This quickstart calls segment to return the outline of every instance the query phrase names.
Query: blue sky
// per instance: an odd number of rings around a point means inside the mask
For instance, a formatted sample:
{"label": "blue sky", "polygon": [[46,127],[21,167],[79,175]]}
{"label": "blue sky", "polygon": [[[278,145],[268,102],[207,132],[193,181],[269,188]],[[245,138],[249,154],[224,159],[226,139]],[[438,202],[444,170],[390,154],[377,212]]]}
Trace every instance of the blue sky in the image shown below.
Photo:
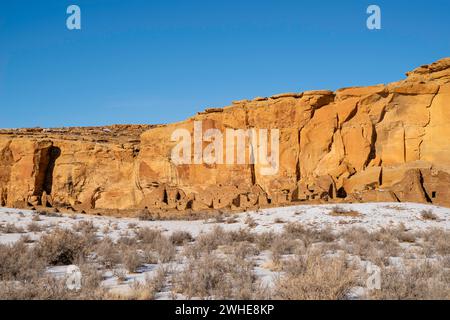
{"label": "blue sky", "polygon": [[[97,125],[120,123],[163,123],[181,120],[207,107],[225,106],[233,100],[315,89],[335,89],[348,86],[384,83],[403,79],[405,71],[450,55],[450,0],[342,1],[264,1],[210,0],[206,1],[92,0],[0,0],[0,127],[41,127]],[[382,11],[382,30],[371,31],[366,28],[366,10],[369,4],[378,4]],[[81,7],[82,30],[69,31],[66,27],[66,9],[71,3]]]}

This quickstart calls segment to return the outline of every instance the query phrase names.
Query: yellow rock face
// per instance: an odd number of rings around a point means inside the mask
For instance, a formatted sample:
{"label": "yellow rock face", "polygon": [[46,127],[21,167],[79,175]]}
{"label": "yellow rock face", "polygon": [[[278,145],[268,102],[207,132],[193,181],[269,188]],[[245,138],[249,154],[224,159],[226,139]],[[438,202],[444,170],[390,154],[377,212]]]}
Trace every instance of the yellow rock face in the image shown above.
{"label": "yellow rock face", "polygon": [[[182,122],[160,126],[120,126],[88,128],[0,130],[0,205],[14,207],[49,206],[94,212],[101,211],[113,213],[144,209],[169,211],[238,210],[303,201],[418,201],[450,206],[450,57],[409,72],[405,80],[385,85],[339,89],[335,92],[323,90],[284,94],[237,101],[225,108],[210,108]],[[274,149],[271,142],[264,151],[262,141],[273,137],[276,129],[279,135],[277,139],[279,156],[272,167],[261,161],[260,151],[268,156]],[[177,132],[190,138],[187,149],[181,151],[188,163],[173,163],[173,153],[180,141]],[[228,131],[235,133],[237,128],[246,133],[253,132],[243,140],[244,149],[237,151],[238,139],[228,140]],[[212,154],[217,157],[215,162],[204,161]],[[196,134],[202,136],[202,142],[193,141]],[[200,150],[201,160],[194,155],[194,150]],[[265,129],[268,136],[259,136]]]}

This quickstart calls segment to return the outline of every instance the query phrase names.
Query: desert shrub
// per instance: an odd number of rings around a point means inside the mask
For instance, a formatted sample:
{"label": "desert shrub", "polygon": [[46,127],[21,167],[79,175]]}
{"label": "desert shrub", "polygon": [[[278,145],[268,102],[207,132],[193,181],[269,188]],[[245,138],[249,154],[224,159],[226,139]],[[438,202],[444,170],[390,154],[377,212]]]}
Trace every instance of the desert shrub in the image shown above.
{"label": "desert shrub", "polygon": [[291,222],[284,225],[284,235],[289,238],[294,239],[302,239],[306,234],[306,236],[310,236],[310,234],[309,230],[305,229],[303,225],[301,223],[295,222]]}
{"label": "desert shrub", "polygon": [[415,242],[416,236],[413,232],[408,230],[403,223],[402,223],[395,227],[389,228],[381,231],[389,234],[393,237],[395,237],[398,241],[403,242]]}
{"label": "desert shrub", "polygon": [[36,242],[36,240],[32,239],[29,234],[26,234],[21,236],[21,241],[22,241],[27,244],[30,244]]}
{"label": "desert shrub", "polygon": [[[163,263],[171,261],[175,257],[176,253],[176,249],[172,241],[167,237],[162,234],[161,231],[148,228],[143,228],[138,230],[137,236],[146,252],[156,252],[159,261]],[[151,256],[148,254],[147,258]]]}
{"label": "desert shrub", "polygon": [[224,244],[226,234],[224,230],[220,227],[216,227],[210,232],[205,234],[201,234],[198,236],[194,245],[196,250],[191,252],[201,254],[202,252],[209,253],[218,248],[218,246]]}
{"label": "desert shrub", "polygon": [[114,268],[113,271],[113,275],[115,278],[116,276],[119,283],[124,282],[128,279],[127,272],[122,268]]}
{"label": "desert shrub", "polygon": [[226,232],[220,227],[215,227],[213,230],[207,233],[199,235],[196,240],[193,244],[185,247],[185,255],[193,257],[198,257],[205,253],[210,253],[217,249],[220,246],[234,246],[241,242],[253,243],[257,237],[256,235],[245,229],[241,229],[234,231],[230,231]]}
{"label": "desert shrub", "polygon": [[165,284],[166,272],[163,268],[159,268],[156,273],[153,277],[147,275],[144,283],[137,281],[134,282],[131,288],[131,295],[127,296],[126,299],[139,300],[152,300],[156,298],[157,293],[161,291]]}
{"label": "desert shrub", "polygon": [[142,263],[142,259],[140,255],[138,254],[134,248],[128,248],[124,250],[123,249],[122,255],[123,253],[123,262],[125,266],[130,273],[132,273],[136,272],[139,267]]}
{"label": "desert shrub", "polygon": [[150,221],[159,220],[161,217],[159,213],[157,212],[151,212],[147,209],[142,209],[137,215],[138,219],[142,221]]}
{"label": "desert shrub", "polygon": [[348,210],[338,206],[334,206],[330,212],[329,215],[339,217],[359,217],[363,215],[359,212],[354,210]]}
{"label": "desert shrub", "polygon": [[259,250],[267,250],[270,248],[275,237],[275,235],[274,233],[269,231],[270,232],[264,232],[257,235],[255,235],[255,242]]}
{"label": "desert shrub", "polygon": [[256,221],[252,216],[248,215],[247,214],[245,221],[245,225],[246,223],[249,228],[254,228],[258,225]]}
{"label": "desert shrub", "polygon": [[394,236],[394,232],[388,229],[381,229],[370,234],[366,229],[358,227],[359,228],[352,228],[340,234],[340,238],[343,238],[344,244],[340,243],[348,252],[363,259],[369,260],[377,264],[389,264],[389,257],[393,257],[398,256],[401,252],[401,248],[398,239]]}
{"label": "desert shrub", "polygon": [[341,237],[346,241],[346,247],[349,251],[351,253],[358,256],[365,258],[369,255],[373,253],[374,247],[377,241],[372,241],[371,235],[365,229],[361,228],[351,228],[342,234]]}
{"label": "desert shrub", "polygon": [[62,217],[62,213],[61,215],[56,208],[54,208],[50,210],[39,210],[35,212],[39,215],[50,217],[54,217],[58,218]]}
{"label": "desert shrub", "polygon": [[301,267],[292,268],[286,268],[290,272],[276,280],[274,292],[274,296],[279,299],[292,300],[339,300],[346,299],[350,291],[357,283],[357,276],[355,272],[346,262],[345,256],[335,257],[324,257],[318,254],[312,254],[307,257],[305,262],[302,262]]}
{"label": "desert shrub", "polygon": [[45,260],[49,265],[68,265],[73,263],[79,259],[83,259],[89,250],[83,237],[70,230],[64,229],[56,229],[49,234],[43,236],[37,244],[36,250],[37,254]]}
{"label": "desert shrub", "polygon": [[421,215],[422,219],[427,220],[437,220],[438,218],[438,216],[436,214],[435,215],[431,209],[429,210],[423,210],[421,211]]}
{"label": "desert shrub", "polygon": [[84,233],[95,233],[99,230],[98,229],[91,220],[82,220],[78,222],[73,226],[73,230],[77,232]]}
{"label": "desert shrub", "polygon": [[183,231],[174,231],[170,237],[171,242],[175,245],[183,245],[184,243],[193,241],[193,237],[192,236],[189,232]]}
{"label": "desert shrub", "polygon": [[258,248],[254,244],[247,242],[240,242],[232,246],[231,247],[231,251],[232,249],[234,255],[240,259],[244,259],[250,256],[254,256],[259,254],[259,252]]}
{"label": "desert shrub", "polygon": [[316,241],[325,242],[329,243],[334,241],[336,238],[335,234],[333,232],[331,227],[329,226],[326,227],[326,228],[318,230],[315,233],[314,231],[314,236],[316,240]]}
{"label": "desert shrub", "polygon": [[238,220],[235,216],[231,216],[225,219],[225,223],[229,224],[233,224],[238,222]]}
{"label": "desert shrub", "polygon": [[43,228],[37,223],[36,222],[32,222],[28,224],[27,229],[30,232],[41,232]]}
{"label": "desert shrub", "polygon": [[82,275],[82,282],[81,291],[77,292],[70,292],[70,299],[95,300],[101,299],[105,299],[107,293],[107,289],[102,286],[103,276],[103,272],[97,268],[95,264],[90,263],[88,264],[83,263],[79,265]]}
{"label": "desert shrub", "polygon": [[185,268],[180,272],[173,275],[172,280],[175,291],[183,294],[190,298],[194,297],[205,298],[238,299],[248,299],[252,298],[254,291],[255,276],[253,272],[253,267],[252,263],[242,259],[234,258],[221,258],[213,254],[207,254],[199,259],[190,259]]}
{"label": "desert shrub", "polygon": [[290,239],[298,239],[302,240],[304,244],[308,247],[313,243],[320,242],[333,242],[336,238],[335,234],[332,231],[331,227],[327,226],[327,227],[323,229],[315,230],[308,228],[306,228],[301,224],[297,222],[291,222],[284,225],[283,236]]}
{"label": "desert shrub", "polygon": [[34,278],[29,281],[13,282],[0,282],[0,300],[63,300],[73,298],[65,286],[65,281],[62,279],[57,279],[49,275],[46,275],[38,278]]}
{"label": "desert shrub", "polygon": [[131,223],[128,223],[127,227],[131,229],[133,229],[137,227],[137,223],[133,222],[129,222]]}
{"label": "desert shrub", "polygon": [[7,245],[0,244],[0,280],[29,280],[34,278],[43,272],[45,265],[44,261],[37,256],[35,251],[30,248],[22,239],[13,244]]}
{"label": "desert shrub", "polygon": [[141,228],[138,230],[136,235],[138,240],[139,240],[143,243],[150,244],[154,242],[156,238],[161,237],[162,234],[160,230],[153,229],[145,227],[146,228]]}
{"label": "desert shrub", "polygon": [[[372,243],[372,246],[374,246],[379,250],[387,257],[394,257],[399,255],[401,251],[401,247],[398,240],[399,232],[405,232],[398,229],[385,229],[383,228],[369,235],[369,239]],[[361,255],[363,254],[361,251]]]}
{"label": "desert shrub", "polygon": [[101,230],[103,234],[108,234],[110,231],[110,227],[109,225],[105,225],[102,229],[103,230]]}
{"label": "desert shrub", "polygon": [[107,268],[111,268],[118,264],[122,262],[122,256],[119,251],[117,245],[108,237],[106,237],[96,245],[95,249],[94,249],[98,256],[101,263]]}
{"label": "desert shrub", "polygon": [[166,263],[172,261],[175,257],[176,253],[176,249],[172,242],[166,237],[162,236],[164,237],[157,238],[152,245],[155,251],[157,252],[159,261],[162,263]]}
{"label": "desert shrub", "polygon": [[277,263],[281,258],[283,255],[292,254],[294,253],[296,248],[298,247],[300,243],[296,240],[291,239],[287,239],[281,236],[276,236],[273,241],[271,246],[272,260]]}
{"label": "desert shrub", "polygon": [[91,246],[95,244],[97,240],[97,235],[98,227],[96,227],[92,221],[88,220],[83,220],[78,222],[78,223],[74,225],[73,230],[80,233],[85,240],[88,245]]}
{"label": "desert shrub", "polygon": [[11,223],[7,223],[6,225],[0,227],[0,231],[7,234],[24,233],[25,233],[25,231],[22,227],[18,226],[15,225]]}
{"label": "desert shrub", "polygon": [[402,232],[398,234],[397,237],[399,241],[409,243],[414,243],[416,240],[416,235],[410,232]]}
{"label": "desert shrub", "polygon": [[375,299],[392,300],[402,299],[400,300],[412,299],[416,300],[443,299],[447,300],[450,299],[450,292],[449,288],[450,278],[450,271],[440,265],[434,265],[426,263],[420,263],[408,268],[386,268],[382,270],[381,275],[382,279],[381,284],[381,290],[372,291],[370,297]]}
{"label": "desert shrub", "polygon": [[306,255],[293,255],[295,256],[289,258],[285,260],[280,263],[280,267],[282,271],[290,276],[298,276],[304,274],[307,268],[307,260]]}
{"label": "desert shrub", "polygon": [[437,228],[433,228],[423,233],[422,232],[420,236],[424,239],[425,243],[424,247],[428,252],[428,256],[435,254],[446,255],[450,255],[450,232]]}
{"label": "desert shrub", "polygon": [[286,222],[281,218],[278,217],[274,219],[274,223],[277,224],[282,224]]}
{"label": "desert shrub", "polygon": [[152,246],[148,245],[143,245],[141,251],[142,249],[142,261],[143,263],[152,264],[158,264],[159,260],[159,258],[158,254]]}
{"label": "desert shrub", "polygon": [[254,242],[255,238],[255,234],[246,229],[238,229],[240,230],[224,232],[225,237],[223,239],[224,243],[222,244],[231,244],[241,242],[250,242],[250,243]]}
{"label": "desert shrub", "polygon": [[135,237],[127,236],[120,236],[117,240],[117,244],[126,246],[130,247],[131,246],[136,246],[138,241],[137,240]]}

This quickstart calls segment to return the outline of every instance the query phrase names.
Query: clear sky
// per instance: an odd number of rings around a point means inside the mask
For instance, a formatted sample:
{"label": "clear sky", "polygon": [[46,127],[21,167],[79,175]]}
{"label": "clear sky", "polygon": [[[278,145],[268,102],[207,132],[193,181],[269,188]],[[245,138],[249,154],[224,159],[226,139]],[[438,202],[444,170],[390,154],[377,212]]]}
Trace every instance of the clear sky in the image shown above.
{"label": "clear sky", "polygon": [[[99,125],[119,123],[163,123],[181,120],[207,107],[223,107],[233,100],[315,89],[335,89],[348,86],[378,84],[402,79],[406,71],[450,55],[450,0],[333,1],[233,0],[182,1],[168,0],[155,1],[145,0],[0,0],[0,127],[41,127]],[[382,29],[374,31],[366,29],[366,9],[371,4],[380,5],[382,12]],[[66,29],[67,7],[76,3],[81,9],[81,30]]]}

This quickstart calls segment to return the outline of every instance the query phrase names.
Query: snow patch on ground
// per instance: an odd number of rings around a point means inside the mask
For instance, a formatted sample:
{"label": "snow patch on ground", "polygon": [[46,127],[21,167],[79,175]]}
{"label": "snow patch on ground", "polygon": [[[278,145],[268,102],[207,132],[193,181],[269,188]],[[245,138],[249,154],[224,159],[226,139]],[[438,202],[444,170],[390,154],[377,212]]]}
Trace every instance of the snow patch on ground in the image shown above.
{"label": "snow patch on ground", "polygon": [[[91,220],[99,229],[99,235],[103,237],[103,230],[108,227],[107,235],[114,240],[118,238],[131,230],[130,225],[140,227],[146,227],[158,229],[169,235],[176,231],[188,231],[195,237],[202,233],[206,233],[219,226],[228,231],[237,230],[248,227],[246,220],[249,215],[257,225],[251,231],[258,233],[270,231],[281,232],[285,224],[291,222],[298,222],[309,228],[316,229],[332,228],[336,232],[343,231],[353,227],[362,227],[369,231],[375,231],[381,228],[394,227],[403,223],[407,229],[419,231],[433,228],[450,229],[450,209],[431,205],[410,203],[366,203],[363,204],[306,205],[266,209],[235,214],[235,223],[229,223],[218,221],[214,219],[187,221],[178,220],[174,221],[141,221],[136,218],[121,218],[101,216],[91,216],[83,214],[64,215],[60,217],[40,216],[41,221],[32,221],[34,211],[16,209],[0,208],[0,225],[12,224],[17,227],[27,229],[28,225],[33,222],[46,229],[54,227],[70,228],[78,222],[84,220]],[[24,234],[16,233],[1,234],[0,235],[0,243],[11,243],[16,241]],[[360,216],[334,216],[330,214],[336,206],[345,211],[354,211],[359,212]],[[422,212],[430,210],[437,218],[436,220],[427,220],[422,217]],[[40,236],[35,233],[26,232],[33,240]]]}

